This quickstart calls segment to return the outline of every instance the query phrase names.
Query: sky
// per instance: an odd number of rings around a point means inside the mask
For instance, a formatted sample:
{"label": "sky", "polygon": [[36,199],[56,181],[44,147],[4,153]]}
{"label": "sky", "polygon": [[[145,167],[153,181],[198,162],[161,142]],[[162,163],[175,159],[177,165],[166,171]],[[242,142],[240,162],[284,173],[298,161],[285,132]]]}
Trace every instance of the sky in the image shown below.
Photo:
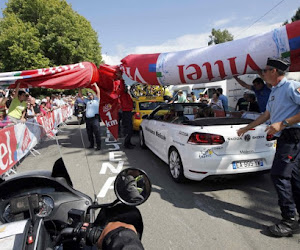
{"label": "sky", "polygon": [[[72,6],[74,10],[91,22],[92,27],[98,34],[98,38],[102,48],[102,54],[103,58],[107,64],[120,64],[120,60],[130,54],[149,54],[153,53],[177,51],[198,48],[207,46],[212,28],[219,29],[226,29],[233,35],[235,40],[249,36],[264,33],[281,26],[284,21],[290,20],[300,6],[300,0],[253,0],[249,1],[233,0],[210,0],[206,1],[200,0],[153,0],[149,1],[137,0],[116,0],[112,1],[94,0],[66,0]],[[5,5],[6,0],[0,0],[0,6],[1,12]]]}

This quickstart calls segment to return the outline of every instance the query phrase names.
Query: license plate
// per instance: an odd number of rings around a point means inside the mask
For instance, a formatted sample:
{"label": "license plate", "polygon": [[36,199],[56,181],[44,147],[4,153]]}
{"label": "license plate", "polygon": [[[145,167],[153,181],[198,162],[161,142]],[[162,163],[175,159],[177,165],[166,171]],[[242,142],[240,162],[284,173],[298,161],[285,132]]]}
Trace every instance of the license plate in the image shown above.
{"label": "license plate", "polygon": [[232,163],[233,169],[241,169],[246,168],[259,167],[263,166],[263,161],[259,159],[255,160],[239,161],[237,161]]}

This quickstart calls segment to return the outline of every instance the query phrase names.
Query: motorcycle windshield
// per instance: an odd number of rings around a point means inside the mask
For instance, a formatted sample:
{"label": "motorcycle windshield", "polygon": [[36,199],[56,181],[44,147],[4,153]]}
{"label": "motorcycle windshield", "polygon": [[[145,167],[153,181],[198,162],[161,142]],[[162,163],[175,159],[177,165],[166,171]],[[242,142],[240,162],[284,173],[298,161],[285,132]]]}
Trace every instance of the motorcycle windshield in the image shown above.
{"label": "motorcycle windshield", "polygon": [[[67,223],[69,210],[74,209],[85,212],[88,206],[92,204],[91,197],[79,191],[73,187],[72,177],[73,171],[77,166],[68,165],[70,158],[75,156],[69,152],[75,148],[69,149],[71,135],[64,131],[64,125],[63,123],[58,127],[44,123],[40,124],[37,120],[32,119],[24,123],[19,123],[12,126],[8,126],[0,131],[2,152],[1,159],[2,167],[0,190],[0,217],[1,223],[9,223],[17,221],[21,219],[29,219],[30,215],[30,207],[32,207],[34,214],[47,220],[55,219]],[[86,172],[86,179],[90,178],[86,170],[86,166],[82,166],[82,169],[78,166],[77,170],[82,170],[81,177],[83,180]],[[21,204],[21,208],[17,207]]]}

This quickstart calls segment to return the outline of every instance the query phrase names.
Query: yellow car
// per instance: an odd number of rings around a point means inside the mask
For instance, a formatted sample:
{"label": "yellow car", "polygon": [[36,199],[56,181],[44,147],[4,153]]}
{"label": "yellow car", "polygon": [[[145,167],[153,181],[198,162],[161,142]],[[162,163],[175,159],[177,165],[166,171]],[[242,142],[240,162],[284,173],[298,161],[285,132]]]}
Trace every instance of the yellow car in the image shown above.
{"label": "yellow car", "polygon": [[142,117],[147,114],[148,115],[157,107],[161,104],[163,104],[165,103],[163,97],[161,96],[141,96],[138,98],[133,98],[134,108],[133,113],[134,111],[133,120],[133,130],[138,131],[139,131],[139,128],[142,121]]}

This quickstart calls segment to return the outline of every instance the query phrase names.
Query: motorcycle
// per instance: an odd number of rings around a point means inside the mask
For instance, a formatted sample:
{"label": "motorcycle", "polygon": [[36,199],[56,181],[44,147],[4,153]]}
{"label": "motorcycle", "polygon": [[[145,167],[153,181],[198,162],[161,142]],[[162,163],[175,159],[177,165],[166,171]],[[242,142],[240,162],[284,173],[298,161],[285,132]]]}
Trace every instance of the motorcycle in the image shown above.
{"label": "motorcycle", "polygon": [[[134,168],[127,168],[122,170],[117,176],[114,183],[114,190],[116,198],[113,202],[107,203],[99,204],[96,198],[93,200],[87,195],[73,188],[73,184],[62,157],[55,161],[52,171],[33,171],[15,174],[1,180],[0,189],[0,220],[2,224],[0,227],[0,249],[93,249],[97,249],[95,245],[105,226],[109,222],[118,221],[134,225],[141,239],[143,231],[143,224],[142,217],[136,206],[143,204],[149,198],[151,191],[151,183],[149,178],[143,170]],[[98,209],[101,209],[97,216],[95,216]]]}

